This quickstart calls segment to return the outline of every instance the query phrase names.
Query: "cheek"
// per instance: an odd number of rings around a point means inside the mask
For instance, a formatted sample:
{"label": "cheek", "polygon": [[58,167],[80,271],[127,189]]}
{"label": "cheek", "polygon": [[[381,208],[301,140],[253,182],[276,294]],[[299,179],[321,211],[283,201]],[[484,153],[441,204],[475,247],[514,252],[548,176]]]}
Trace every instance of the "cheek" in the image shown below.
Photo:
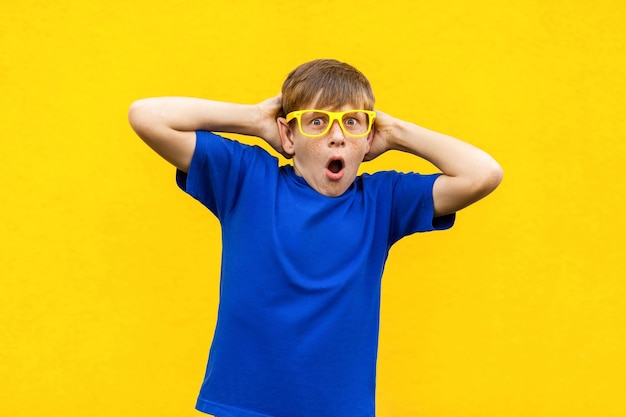
{"label": "cheek", "polygon": [[324,146],[324,142],[320,140],[317,140],[314,138],[303,142],[303,147],[307,152],[312,153],[320,153],[320,152]]}
{"label": "cheek", "polygon": [[309,140],[305,141],[300,141],[295,144],[294,149],[295,153],[302,162],[307,161],[315,160],[317,155],[321,155],[320,145],[319,141]]}
{"label": "cheek", "polygon": [[351,153],[355,155],[356,158],[362,158],[369,151],[369,147],[367,142],[365,141],[363,142],[356,142],[351,144]]}

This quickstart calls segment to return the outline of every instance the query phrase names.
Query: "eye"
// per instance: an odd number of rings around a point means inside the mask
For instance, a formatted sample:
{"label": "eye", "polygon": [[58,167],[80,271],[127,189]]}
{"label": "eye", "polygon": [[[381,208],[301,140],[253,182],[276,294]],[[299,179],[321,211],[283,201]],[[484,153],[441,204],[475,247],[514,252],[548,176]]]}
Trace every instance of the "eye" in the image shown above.
{"label": "eye", "polygon": [[344,122],[345,125],[348,126],[355,126],[358,124],[358,120],[354,118],[347,118]]}
{"label": "eye", "polygon": [[321,126],[325,123],[324,122],[321,118],[316,118],[311,121],[311,125],[316,126]]}

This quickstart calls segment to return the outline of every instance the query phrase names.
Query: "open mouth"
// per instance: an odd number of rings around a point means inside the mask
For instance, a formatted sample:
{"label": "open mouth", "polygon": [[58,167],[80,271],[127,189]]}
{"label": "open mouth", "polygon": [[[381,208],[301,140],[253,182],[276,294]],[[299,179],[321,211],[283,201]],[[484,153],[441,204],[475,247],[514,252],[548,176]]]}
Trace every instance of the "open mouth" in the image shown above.
{"label": "open mouth", "polygon": [[333,181],[338,181],[343,177],[344,173],[344,162],[342,158],[333,158],[328,161],[327,167],[326,174],[329,179]]}
{"label": "open mouth", "polygon": [[343,161],[339,159],[334,159],[329,162],[329,163],[327,167],[329,171],[330,171],[335,174],[339,173],[343,168]]}

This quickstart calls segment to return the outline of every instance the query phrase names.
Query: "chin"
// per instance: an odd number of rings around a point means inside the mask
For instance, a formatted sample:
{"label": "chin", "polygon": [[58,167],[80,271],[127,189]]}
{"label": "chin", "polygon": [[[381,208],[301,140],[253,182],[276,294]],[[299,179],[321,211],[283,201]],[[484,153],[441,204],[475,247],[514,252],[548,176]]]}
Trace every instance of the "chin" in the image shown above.
{"label": "chin", "polygon": [[329,197],[338,197],[344,194],[348,189],[354,180],[350,181],[352,182],[346,183],[344,181],[333,183],[327,184],[323,190],[317,190],[322,194]]}
{"label": "chin", "polygon": [[323,193],[322,194],[328,197],[339,197],[345,193],[346,189],[343,189],[339,191],[331,191]]}

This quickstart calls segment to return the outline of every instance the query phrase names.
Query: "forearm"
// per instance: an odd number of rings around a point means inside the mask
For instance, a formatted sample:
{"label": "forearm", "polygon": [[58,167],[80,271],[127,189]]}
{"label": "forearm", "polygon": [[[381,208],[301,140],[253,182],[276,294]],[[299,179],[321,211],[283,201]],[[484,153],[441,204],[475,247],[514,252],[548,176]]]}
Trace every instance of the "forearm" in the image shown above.
{"label": "forearm", "polygon": [[215,101],[196,98],[178,97],[158,97],[138,100],[131,106],[129,117],[135,130],[146,130],[169,129],[181,132],[189,132],[199,130],[215,131],[251,135],[258,135],[258,125],[257,120],[259,116],[256,106]]}
{"label": "forearm", "polygon": [[438,168],[443,174],[436,182],[433,192],[435,203],[435,215],[441,215],[455,212],[486,196],[498,186],[502,178],[502,170],[500,166],[490,155],[474,146],[447,135],[432,131],[405,121],[397,121],[392,133],[390,140],[392,148],[416,155],[430,162]]}
{"label": "forearm", "polygon": [[465,176],[478,176],[497,163],[490,155],[474,146],[453,137],[427,129],[409,122],[398,120],[391,138],[391,146],[395,149],[410,153],[429,161],[445,174],[452,177]]}
{"label": "forearm", "polygon": [[129,112],[129,120],[132,127],[139,136],[153,149],[164,158],[180,169],[186,171],[190,163],[195,147],[195,131],[200,130],[240,134],[260,137],[282,154],[282,149],[276,122],[276,118],[282,103],[280,95],[254,105],[229,103],[196,98],[178,97],[163,97],[138,100],[131,105]]}

